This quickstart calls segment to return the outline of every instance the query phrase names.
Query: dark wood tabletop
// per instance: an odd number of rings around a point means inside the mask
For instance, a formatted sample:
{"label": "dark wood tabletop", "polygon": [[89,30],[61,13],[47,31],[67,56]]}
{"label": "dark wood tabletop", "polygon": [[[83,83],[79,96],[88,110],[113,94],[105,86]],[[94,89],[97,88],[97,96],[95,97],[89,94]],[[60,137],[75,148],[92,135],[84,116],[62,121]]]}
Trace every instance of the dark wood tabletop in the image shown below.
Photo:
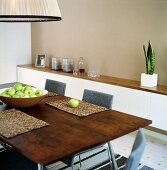
{"label": "dark wood tabletop", "polygon": [[[50,124],[50,125],[39,129],[33,130],[29,132],[16,136],[12,138],[8,139],[0,135],[0,140],[4,141],[10,145],[16,150],[27,157],[35,162],[43,165],[47,165],[61,160],[64,158],[81,151],[117,138],[127,134],[147,125],[151,124],[151,120],[149,120],[130,115],[116,111],[112,110],[105,111],[93,114],[86,117],[78,117],[69,113],[62,111],[45,104],[45,101],[53,99],[58,100],[66,97],[58,96],[54,97],[45,98],[40,104],[30,108],[18,109],[28,114],[44,121]],[[0,110],[10,109],[5,105],[0,105]]]}
{"label": "dark wood tabletop", "polygon": [[[58,100],[66,97],[59,96],[44,99],[41,103],[31,108],[19,109],[24,112],[37,118],[49,123],[51,125],[25,133],[12,138],[8,139],[0,135],[0,139],[10,145],[16,150],[35,162],[43,165],[47,165],[51,163],[59,161],[64,158],[71,155],[83,150],[106,142],[127,134],[136,130],[141,127],[144,127],[152,123],[151,121],[146,119],[141,118],[112,110],[105,111],[98,113],[93,114],[86,117],[78,117],[73,115],[57,109],[45,104],[45,100],[55,99]],[[1,105],[0,110],[10,109],[5,105]]]}

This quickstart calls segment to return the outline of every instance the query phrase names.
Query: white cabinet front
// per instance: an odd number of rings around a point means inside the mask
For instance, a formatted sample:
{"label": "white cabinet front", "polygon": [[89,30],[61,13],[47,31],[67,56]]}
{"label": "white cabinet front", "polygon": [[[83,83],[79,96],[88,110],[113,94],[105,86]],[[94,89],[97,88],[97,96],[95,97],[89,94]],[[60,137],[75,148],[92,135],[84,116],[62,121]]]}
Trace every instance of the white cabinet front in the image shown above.
{"label": "white cabinet front", "polygon": [[18,67],[17,70],[17,81],[19,82],[33,86],[44,89],[46,77],[46,73],[41,71],[39,71],[28,69]]}
{"label": "white cabinet front", "polygon": [[167,96],[163,95],[155,94],[151,94],[151,100],[150,111],[151,119],[153,122],[152,126],[158,128],[165,130],[167,130]]}

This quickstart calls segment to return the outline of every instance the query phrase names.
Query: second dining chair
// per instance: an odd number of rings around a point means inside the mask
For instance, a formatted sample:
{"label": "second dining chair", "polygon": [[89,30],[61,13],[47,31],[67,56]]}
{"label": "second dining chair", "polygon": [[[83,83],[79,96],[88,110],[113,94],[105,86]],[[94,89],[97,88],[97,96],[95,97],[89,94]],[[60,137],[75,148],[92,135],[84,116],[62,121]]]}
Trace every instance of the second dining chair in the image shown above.
{"label": "second dining chair", "polygon": [[123,170],[137,170],[141,159],[142,155],[143,154],[146,143],[146,142],[143,129],[141,127],[138,131],[137,135],[136,136],[135,141],[133,145],[131,153],[125,165],[126,166],[120,167],[118,169],[118,166],[116,162],[115,156],[114,154],[110,155],[112,156],[112,161],[116,163],[114,166],[114,170],[119,170],[121,168]]}
{"label": "second dining chair", "polygon": [[[108,108],[108,109],[112,109],[113,97],[113,95],[108,94],[104,93],[91,90],[85,89],[84,91],[82,100],[96,105]],[[81,160],[80,155],[86,153],[91,152],[89,151],[94,151],[96,149],[100,148],[104,149],[108,151],[109,159],[111,161],[110,153],[109,152],[109,148],[104,145],[106,144],[103,144],[99,145],[95,147],[82,151],[63,160],[61,161],[72,168],[72,170],[74,169],[74,162],[77,157],[79,158],[80,165],[81,167]]]}
{"label": "second dining chair", "polygon": [[50,92],[53,92],[63,96],[65,95],[66,84],[62,82],[57,81],[48,79],[46,79],[45,88],[47,90]]}

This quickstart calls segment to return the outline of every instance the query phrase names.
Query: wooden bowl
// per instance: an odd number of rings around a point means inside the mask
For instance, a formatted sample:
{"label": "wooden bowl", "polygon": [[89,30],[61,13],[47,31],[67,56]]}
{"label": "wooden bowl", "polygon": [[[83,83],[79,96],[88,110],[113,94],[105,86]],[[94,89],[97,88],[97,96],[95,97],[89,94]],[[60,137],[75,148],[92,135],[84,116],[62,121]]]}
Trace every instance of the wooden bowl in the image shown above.
{"label": "wooden bowl", "polygon": [[[0,100],[7,105],[15,108],[22,108],[31,107],[38,104],[41,100],[45,98],[48,92],[47,90],[42,90],[44,95],[42,96],[37,97],[25,98],[12,98],[8,97],[0,96]],[[6,89],[10,89],[8,88],[3,88],[5,89],[0,89],[0,93],[1,93]],[[33,88],[34,91],[38,90],[38,88]]]}

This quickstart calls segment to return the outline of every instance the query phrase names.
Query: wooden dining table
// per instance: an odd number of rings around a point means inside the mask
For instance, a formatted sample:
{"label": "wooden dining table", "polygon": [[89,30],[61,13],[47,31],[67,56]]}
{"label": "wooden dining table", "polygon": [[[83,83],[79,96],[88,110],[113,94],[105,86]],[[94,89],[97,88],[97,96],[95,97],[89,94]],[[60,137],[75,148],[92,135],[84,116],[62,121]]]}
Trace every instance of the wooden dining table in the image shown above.
{"label": "wooden dining table", "polygon": [[[0,140],[8,144],[14,149],[31,160],[38,164],[38,169],[41,170],[45,166],[54,163],[74,154],[84,150],[110,141],[120,137],[136,130],[147,126],[151,124],[151,120],[146,119],[138,117],[117,111],[113,110],[108,110],[101,112],[95,113],[91,115],[84,117],[79,117],[74,115],[50,106],[44,103],[49,100],[58,100],[66,98],[65,96],[56,96],[52,97],[48,97],[42,100],[40,103],[33,107],[27,108],[19,108],[19,110],[38,119],[43,120],[51,125],[44,127],[27,132],[11,138],[6,138],[0,135]],[[0,105],[0,111],[10,109],[10,107],[4,104],[5,105]],[[0,84],[0,88],[9,86],[9,84],[1,86]]]}

